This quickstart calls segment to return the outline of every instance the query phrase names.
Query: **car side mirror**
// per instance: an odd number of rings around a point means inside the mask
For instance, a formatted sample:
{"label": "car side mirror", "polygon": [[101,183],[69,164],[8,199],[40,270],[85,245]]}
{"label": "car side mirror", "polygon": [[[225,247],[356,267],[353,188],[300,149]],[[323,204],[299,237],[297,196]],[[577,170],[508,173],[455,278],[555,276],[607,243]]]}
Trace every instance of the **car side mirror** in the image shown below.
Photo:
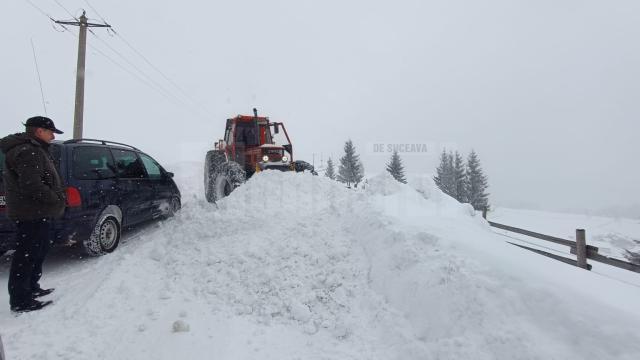
{"label": "car side mirror", "polygon": [[274,130],[275,134],[278,134],[279,132],[279,125],[280,124],[276,123],[274,125]]}
{"label": "car side mirror", "polygon": [[174,177],[174,173],[172,172],[166,172],[167,177],[172,178]]}

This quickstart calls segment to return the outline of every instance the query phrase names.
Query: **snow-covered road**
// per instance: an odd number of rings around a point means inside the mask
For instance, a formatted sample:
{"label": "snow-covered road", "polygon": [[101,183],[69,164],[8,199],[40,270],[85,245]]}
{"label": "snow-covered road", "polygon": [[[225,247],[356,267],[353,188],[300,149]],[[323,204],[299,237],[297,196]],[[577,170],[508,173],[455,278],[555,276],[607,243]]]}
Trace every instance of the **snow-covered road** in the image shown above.
{"label": "snow-covered road", "polygon": [[[509,246],[466,206],[457,203],[436,190],[428,178],[407,187],[383,175],[370,180],[366,188],[355,191],[327,179],[306,174],[263,172],[215,206],[202,200],[199,169],[186,166],[179,173],[185,208],[177,217],[134,232],[116,253],[96,259],[77,259],[58,252],[47,262],[43,284],[56,287],[53,305],[38,312],[13,316],[7,306],[0,306],[0,329],[9,359],[485,359],[639,359],[640,352],[640,288],[579,269]],[[6,284],[6,260],[0,278]],[[0,303],[8,304],[7,294],[1,293]]]}

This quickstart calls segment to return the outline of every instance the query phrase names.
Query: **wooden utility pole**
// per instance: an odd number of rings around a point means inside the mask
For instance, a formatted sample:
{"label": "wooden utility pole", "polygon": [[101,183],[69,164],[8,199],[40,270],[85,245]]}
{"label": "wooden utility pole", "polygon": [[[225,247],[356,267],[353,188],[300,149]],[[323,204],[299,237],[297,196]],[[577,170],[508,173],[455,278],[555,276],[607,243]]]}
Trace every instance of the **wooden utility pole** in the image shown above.
{"label": "wooden utility pole", "polygon": [[87,28],[92,27],[99,27],[110,28],[111,26],[107,24],[97,24],[89,23],[84,10],[78,21],[54,21],[59,24],[66,25],[79,26],[79,35],[76,84],[76,91],[74,116],[73,139],[79,139],[83,137],[83,122],[84,100],[85,67],[86,57],[86,46]]}

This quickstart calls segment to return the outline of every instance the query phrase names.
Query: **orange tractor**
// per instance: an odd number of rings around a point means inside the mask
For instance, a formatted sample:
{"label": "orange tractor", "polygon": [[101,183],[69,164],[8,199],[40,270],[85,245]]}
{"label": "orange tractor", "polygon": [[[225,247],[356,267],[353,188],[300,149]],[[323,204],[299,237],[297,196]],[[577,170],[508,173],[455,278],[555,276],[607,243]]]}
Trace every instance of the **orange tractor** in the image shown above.
{"label": "orange tractor", "polygon": [[[294,161],[292,145],[284,124],[280,122],[271,122],[268,117],[261,117],[257,115],[257,110],[253,108],[254,116],[240,115],[227,120],[224,138],[216,142],[213,150],[208,151],[206,155],[204,173],[204,180],[205,194],[207,201],[214,202],[228,195],[243,182],[258,172],[271,169],[275,170],[300,172],[307,171],[316,174],[312,165],[304,161]],[[284,132],[284,137],[279,133]]]}

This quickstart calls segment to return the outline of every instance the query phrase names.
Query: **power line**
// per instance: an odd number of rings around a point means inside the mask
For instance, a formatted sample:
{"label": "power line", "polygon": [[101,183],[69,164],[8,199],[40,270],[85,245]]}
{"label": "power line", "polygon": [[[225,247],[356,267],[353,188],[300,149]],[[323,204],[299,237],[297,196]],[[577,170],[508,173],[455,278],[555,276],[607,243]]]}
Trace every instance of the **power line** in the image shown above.
{"label": "power line", "polygon": [[157,67],[150,62],[147,57],[146,57],[133,46],[126,40],[119,33],[114,30],[112,30],[116,36],[122,40],[126,45],[146,62],[150,66],[179,91],[188,99],[192,102],[197,104],[197,102],[193,101],[190,97],[185,91],[166,75]]}
{"label": "power line", "polygon": [[33,2],[29,0],[24,0],[39,12],[50,20],[53,21],[54,21],[52,17],[39,7],[33,3]]}
{"label": "power line", "polygon": [[[148,65],[159,74],[168,82],[175,88],[188,100],[194,105],[198,106],[200,105],[197,101],[193,100],[187,92],[168,76],[156,66],[134,46],[128,41],[118,32],[117,32],[111,27],[111,31],[122,41]],[[102,16],[91,4],[88,0],[84,0],[88,7],[101,18],[104,23],[108,23]]]}
{"label": "power line", "polygon": [[97,14],[104,23],[108,23],[107,22],[99,13],[89,2],[88,0],[84,0],[84,1],[95,14]]}
{"label": "power line", "polygon": [[43,90],[41,78],[38,66],[34,43],[32,38],[30,39],[33,53],[34,61],[38,78],[40,89],[42,102],[45,114],[45,116],[48,116],[46,106]]}
{"label": "power line", "polygon": [[[148,81],[143,78],[135,72],[129,69],[119,62],[114,59],[103,51],[94,45],[89,43],[89,47],[94,51],[105,58],[117,67],[132,76],[137,80],[152,90],[156,91],[159,94],[172,103],[176,105],[180,105],[184,106],[184,104],[176,102],[175,98],[173,98]],[[64,24],[60,24],[65,31],[74,37],[77,38],[76,34],[68,29]],[[96,36],[93,31],[89,30],[92,35]]]}
{"label": "power line", "polygon": [[[137,74],[128,69],[108,55],[101,50],[95,46],[89,43],[90,48],[100,55],[101,55],[111,62],[119,68],[129,74],[148,87],[153,90],[157,91],[161,95],[173,102],[174,100],[156,88],[146,80],[142,78]],[[65,31],[76,38],[78,36],[63,25],[61,25]]]}
{"label": "power line", "polygon": [[[156,81],[148,75],[137,66],[118,51],[114,48],[107,42],[101,38],[91,30],[91,34],[96,38],[117,55],[128,64],[136,70],[149,81],[156,85],[160,89],[170,96],[175,98],[175,100],[182,102],[181,100],[176,97],[169,91]],[[183,105],[187,105],[184,102]]]}
{"label": "power line", "polygon": [[[151,89],[157,92],[175,105],[183,106],[196,113],[195,109],[188,105],[182,100],[174,94],[168,90],[111,46],[104,40],[96,35],[94,32],[89,29],[87,30],[99,40],[105,44],[109,49],[115,53],[138,72],[148,79],[147,80],[118,62],[101,50],[91,44],[88,45],[92,50],[104,57],[119,68],[135,78],[142,83]],[[175,87],[189,100],[195,105],[200,107],[200,109],[207,113],[206,109],[202,108],[200,104],[191,99],[178,85],[162,72],[120,35],[111,29],[110,25],[106,21],[87,0],[84,0],[87,4],[101,19],[105,25],[97,24],[88,24],[88,27],[106,27],[111,30],[129,47],[149,65],[164,78]],[[65,25],[78,25],[78,22],[64,21],[57,21],[30,0],[24,0],[31,6],[53,23],[55,29],[56,24],[61,26],[63,30],[60,32],[66,32],[77,38],[77,35],[68,29]],[[52,0],[69,15],[77,20],[77,17],[70,13],[66,7],[57,0]]]}
{"label": "power line", "polygon": [[[136,54],[148,65],[165,79],[169,83],[187,100],[193,105],[199,108],[207,114],[207,110],[203,108],[201,104],[194,100],[187,92],[168,76],[156,66],[134,46],[128,41],[118,32],[114,28],[110,28],[111,32],[116,36],[131,50]],[[84,0],[88,7],[100,17],[104,23],[107,23],[106,19],[96,10],[88,0]],[[189,106],[186,104],[180,100],[180,102],[185,106]],[[166,92],[172,93],[163,87],[162,87]],[[130,63],[127,59],[126,61]]]}
{"label": "power line", "polygon": [[76,16],[75,16],[69,11],[57,0],[52,0],[60,7],[72,18],[76,20],[78,20]]}

